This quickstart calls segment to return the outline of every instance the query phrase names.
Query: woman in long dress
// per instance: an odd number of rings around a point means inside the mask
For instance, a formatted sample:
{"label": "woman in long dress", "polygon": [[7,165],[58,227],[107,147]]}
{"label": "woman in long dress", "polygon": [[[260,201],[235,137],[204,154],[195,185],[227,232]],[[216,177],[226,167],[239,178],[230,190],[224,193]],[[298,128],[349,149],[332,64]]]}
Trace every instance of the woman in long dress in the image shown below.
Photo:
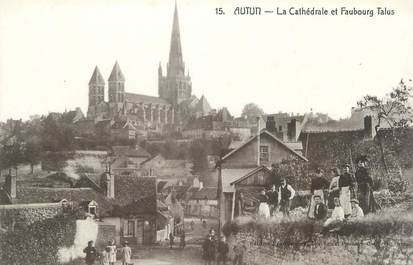
{"label": "woman in long dress", "polygon": [[319,196],[323,204],[325,203],[324,198],[324,190],[328,188],[329,184],[327,180],[324,178],[322,169],[318,168],[316,171],[316,174],[312,180],[311,185],[311,193],[312,195],[308,212],[308,217],[312,219],[314,218],[314,209],[316,204],[314,198],[315,196]]}
{"label": "woman in long dress", "polygon": [[339,197],[340,192],[339,185],[340,172],[339,168],[335,167],[336,168],[332,168],[330,171],[332,178],[329,187],[328,206],[329,209],[334,209],[335,205],[334,204],[334,198]]}
{"label": "woman in long dress", "polygon": [[348,164],[345,164],[343,168],[343,174],[341,175],[339,179],[340,197],[339,196],[341,206],[343,207],[345,217],[346,217],[350,216],[352,211],[351,204],[350,199],[351,201],[351,188],[352,188],[354,184],[352,176],[350,174],[350,168]]}
{"label": "woman in long dress", "polygon": [[109,252],[109,261],[110,265],[114,265],[116,262],[116,254],[117,252],[115,242],[116,241],[112,240],[110,241],[109,242],[108,247],[110,251]]}
{"label": "woman in long dress", "polygon": [[270,218],[270,209],[268,203],[268,198],[265,194],[265,190],[262,190],[259,196],[259,200],[260,202],[258,210],[258,216],[266,219]]}

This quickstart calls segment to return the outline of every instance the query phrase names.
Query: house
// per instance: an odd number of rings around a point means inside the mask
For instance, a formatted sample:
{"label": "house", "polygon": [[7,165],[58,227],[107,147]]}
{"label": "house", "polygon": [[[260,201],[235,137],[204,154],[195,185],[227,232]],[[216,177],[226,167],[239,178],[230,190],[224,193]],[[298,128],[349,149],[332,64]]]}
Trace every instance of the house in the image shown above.
{"label": "house", "polygon": [[197,190],[193,191],[191,195],[188,200],[186,207],[186,215],[192,216],[203,217],[211,217],[215,218],[218,217],[218,210],[217,205],[218,207],[217,194],[217,187],[203,187],[202,182],[200,186]]}
{"label": "house", "polygon": [[[0,192],[0,206],[1,226],[11,230],[21,223],[29,223],[34,221],[52,217],[62,213],[67,205],[72,209],[76,209],[85,215],[94,216],[99,226],[99,234],[108,235],[115,239],[118,244],[126,240],[135,245],[152,244],[158,241],[165,240],[158,231],[173,231],[173,220],[167,209],[162,208],[162,205],[158,205],[156,189],[156,177],[148,177],[124,176],[105,173],[98,177],[83,175],[79,186],[75,188],[53,188],[18,186],[16,180],[16,176],[8,175],[3,188]],[[106,239],[99,242],[105,244]]]}
{"label": "house", "polygon": [[141,162],[145,161],[152,156],[143,148],[138,145],[134,147],[126,146],[112,146],[112,150],[109,154],[109,158],[111,161],[111,171],[115,174],[124,174],[128,173],[128,174],[136,172],[141,166]]}
{"label": "house", "polygon": [[171,159],[166,159],[160,154],[155,156],[148,159],[144,161],[140,164],[140,175],[155,175],[161,180],[167,180],[171,182],[182,180],[186,180],[187,178],[192,176],[192,173],[191,173],[193,165],[191,161],[187,160]]}
{"label": "house", "polygon": [[251,138],[240,146],[226,154],[221,160],[220,166],[217,173],[222,175],[222,183],[223,197],[221,200],[220,218],[222,224],[231,221],[236,215],[236,200],[241,192],[246,194],[248,202],[245,207],[254,207],[255,198],[264,187],[267,188],[271,184],[275,183],[275,180],[269,169],[272,164],[281,162],[286,159],[296,159],[307,163],[307,159],[299,153],[292,149],[282,141],[265,129],[258,134]]}
{"label": "house", "polygon": [[131,121],[116,120],[111,126],[110,130],[111,138],[114,140],[135,140],[136,138],[137,133],[137,129]]}

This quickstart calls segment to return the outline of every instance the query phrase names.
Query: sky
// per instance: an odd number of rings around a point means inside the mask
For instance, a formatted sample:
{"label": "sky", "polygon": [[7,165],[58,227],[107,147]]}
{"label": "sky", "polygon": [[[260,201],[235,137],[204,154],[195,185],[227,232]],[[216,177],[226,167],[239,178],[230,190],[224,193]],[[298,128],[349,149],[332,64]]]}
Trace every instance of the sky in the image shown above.
{"label": "sky", "polygon": [[[268,113],[285,112],[291,113],[318,112],[327,113],[335,119],[349,116],[351,109],[364,94],[384,95],[402,79],[413,79],[413,1],[396,0],[391,2],[374,0],[355,1],[317,0],[300,1],[264,0],[177,0],[184,60],[192,78],[193,94],[199,97],[205,95],[213,108],[227,107],[233,115],[240,115],[243,106],[250,102],[256,103]],[[125,88],[127,92],[157,96],[157,69],[160,61],[165,70],[168,57],[174,7],[174,0],[35,0],[0,0],[0,120],[11,118],[27,119],[30,115],[69,110],[79,107],[86,113],[88,98],[88,82],[97,64],[106,81],[114,64],[117,60],[126,78]],[[258,6],[266,10],[295,7],[309,7],[374,9],[379,6],[395,10],[394,16],[279,16],[275,14],[264,14],[260,16],[237,16],[232,13],[237,6]],[[224,8],[225,15],[215,15],[218,7]]]}

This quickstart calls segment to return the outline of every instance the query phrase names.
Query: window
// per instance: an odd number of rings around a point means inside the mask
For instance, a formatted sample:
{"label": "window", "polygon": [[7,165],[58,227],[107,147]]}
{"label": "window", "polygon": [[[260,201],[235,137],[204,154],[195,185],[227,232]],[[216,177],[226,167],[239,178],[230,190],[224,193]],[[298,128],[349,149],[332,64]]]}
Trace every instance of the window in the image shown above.
{"label": "window", "polygon": [[132,236],[132,238],[135,234],[135,221],[133,220],[128,220],[127,223],[127,228],[126,235],[128,236]]}
{"label": "window", "polygon": [[279,131],[282,132],[283,130],[282,131],[282,126],[279,126]]}
{"label": "window", "polygon": [[92,215],[96,215],[96,206],[89,206],[89,213]]}
{"label": "window", "polygon": [[261,163],[265,163],[269,162],[269,147],[267,146],[260,146],[260,161]]}

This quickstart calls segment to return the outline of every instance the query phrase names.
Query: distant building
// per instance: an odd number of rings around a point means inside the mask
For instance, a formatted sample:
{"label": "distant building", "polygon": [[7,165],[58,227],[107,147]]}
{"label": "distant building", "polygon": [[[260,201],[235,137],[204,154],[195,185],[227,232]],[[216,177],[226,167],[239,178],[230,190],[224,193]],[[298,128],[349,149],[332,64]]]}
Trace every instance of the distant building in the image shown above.
{"label": "distant building", "polygon": [[177,6],[175,5],[170,46],[169,57],[165,74],[163,71],[161,64],[159,64],[158,73],[158,97],[125,92],[125,83],[126,79],[117,61],[116,62],[108,79],[108,101],[104,101],[105,95],[105,79],[96,65],[89,83],[89,105],[87,115],[88,119],[94,120],[95,122],[108,119],[111,120],[132,121],[127,126],[128,130],[124,130],[126,125],[117,126],[118,132],[110,132],[121,134],[122,138],[129,137],[129,139],[133,138],[131,131],[143,126],[144,130],[160,131],[180,128],[181,124],[190,116],[203,116],[208,114],[211,109],[204,95],[198,100],[192,93],[192,82],[189,73],[186,69],[183,59]]}

